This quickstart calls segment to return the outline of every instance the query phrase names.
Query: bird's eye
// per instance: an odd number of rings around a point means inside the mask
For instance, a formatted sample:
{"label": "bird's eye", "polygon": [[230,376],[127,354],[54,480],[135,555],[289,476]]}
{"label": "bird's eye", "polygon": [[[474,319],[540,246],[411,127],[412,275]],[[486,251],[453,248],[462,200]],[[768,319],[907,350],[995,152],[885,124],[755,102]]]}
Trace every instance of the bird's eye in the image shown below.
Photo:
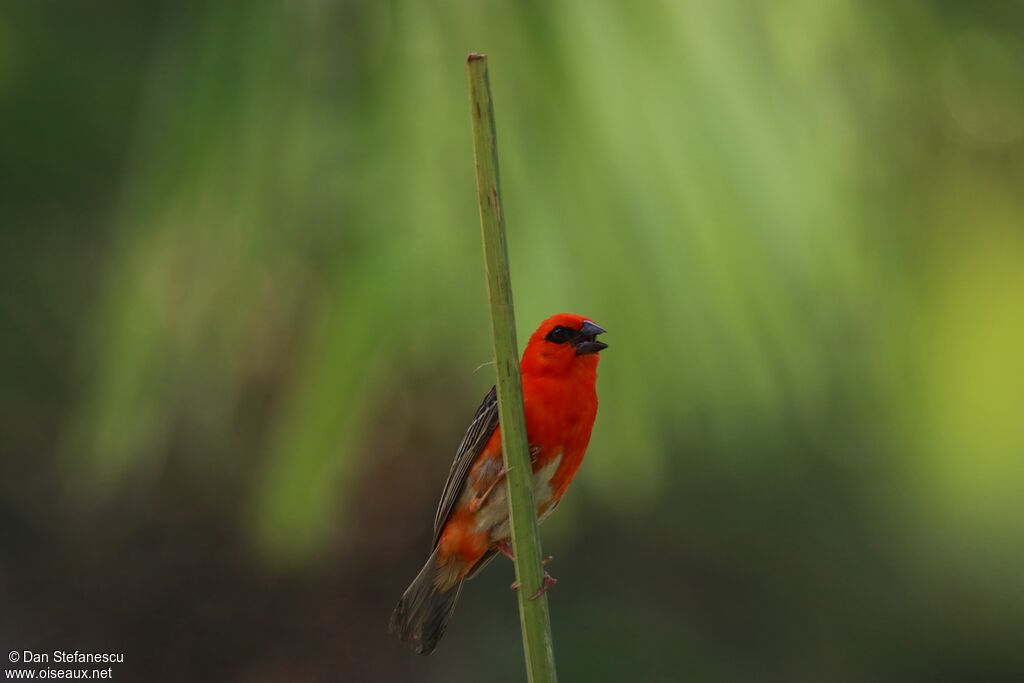
{"label": "bird's eye", "polygon": [[569,341],[575,333],[575,330],[564,326],[557,326],[546,335],[546,340],[554,343],[561,344]]}

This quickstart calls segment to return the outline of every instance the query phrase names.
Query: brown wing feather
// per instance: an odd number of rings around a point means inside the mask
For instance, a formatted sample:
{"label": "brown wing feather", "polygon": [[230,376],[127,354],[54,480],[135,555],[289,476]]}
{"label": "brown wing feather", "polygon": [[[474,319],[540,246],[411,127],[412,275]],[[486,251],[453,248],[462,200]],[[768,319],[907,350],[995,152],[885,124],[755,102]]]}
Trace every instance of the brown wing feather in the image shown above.
{"label": "brown wing feather", "polygon": [[468,580],[475,578],[496,556],[498,551],[496,550],[489,550],[485,555],[481,557],[469,572],[467,573],[466,578]]}
{"label": "brown wing feather", "polygon": [[432,548],[436,547],[443,529],[460,494],[473,463],[484,447],[498,425],[498,412],[496,390],[493,386],[481,403],[458,449],[442,492],[435,518]]}

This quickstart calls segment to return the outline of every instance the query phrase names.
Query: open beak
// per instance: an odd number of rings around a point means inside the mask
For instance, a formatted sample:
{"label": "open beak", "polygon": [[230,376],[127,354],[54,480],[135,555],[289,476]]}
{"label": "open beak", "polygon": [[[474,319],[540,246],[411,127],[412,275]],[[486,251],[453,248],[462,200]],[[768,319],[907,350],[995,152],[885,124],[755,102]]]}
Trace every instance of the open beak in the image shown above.
{"label": "open beak", "polygon": [[575,342],[576,356],[596,353],[608,347],[607,344],[596,340],[596,336],[605,333],[604,329],[590,321],[585,321],[578,334]]}

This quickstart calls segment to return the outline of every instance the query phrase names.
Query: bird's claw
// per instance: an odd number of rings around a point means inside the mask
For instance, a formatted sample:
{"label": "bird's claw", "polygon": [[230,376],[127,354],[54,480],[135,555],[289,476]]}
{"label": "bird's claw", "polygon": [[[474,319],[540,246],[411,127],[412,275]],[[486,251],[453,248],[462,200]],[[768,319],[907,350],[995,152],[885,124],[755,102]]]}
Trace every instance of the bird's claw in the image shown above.
{"label": "bird's claw", "polygon": [[[550,588],[556,585],[558,581],[545,570],[541,585],[535,593],[530,598],[530,600],[534,600],[545,594]],[[513,590],[517,590],[520,586],[519,582],[517,580],[511,584],[510,588]]]}
{"label": "bird's claw", "polygon": [[[536,592],[529,598],[533,600],[541,596],[557,583],[557,579],[553,577],[545,570],[541,585]],[[514,555],[510,546],[507,542],[501,542],[497,544],[498,550],[514,561]],[[541,562],[542,568],[554,560],[554,556],[550,555],[543,558]],[[519,581],[514,581],[509,588],[516,591],[520,586]]]}
{"label": "bird's claw", "polygon": [[[499,542],[496,546],[497,550],[514,562],[514,554],[510,545],[506,542]],[[548,555],[542,559],[541,563],[544,567],[554,560],[554,555]]]}
{"label": "bird's claw", "polygon": [[502,467],[495,477],[493,481],[484,492],[477,494],[471,501],[469,505],[469,509],[471,513],[475,513],[482,507],[484,503],[498,483],[502,481],[511,468]]}
{"label": "bird's claw", "polygon": [[546,571],[545,571],[541,586],[538,589],[529,599],[534,600],[545,594],[549,589],[557,584],[557,580]]}

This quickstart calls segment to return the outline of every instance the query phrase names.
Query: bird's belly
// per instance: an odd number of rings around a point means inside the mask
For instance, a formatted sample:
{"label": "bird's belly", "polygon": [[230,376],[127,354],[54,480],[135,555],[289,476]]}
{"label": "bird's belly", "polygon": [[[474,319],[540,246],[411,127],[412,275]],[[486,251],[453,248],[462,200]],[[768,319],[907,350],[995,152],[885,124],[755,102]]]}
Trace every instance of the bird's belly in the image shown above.
{"label": "bird's belly", "polygon": [[[510,535],[510,527],[508,515],[507,486],[503,480],[491,493],[476,513],[474,521],[478,533],[488,532],[492,543],[508,539]],[[560,464],[562,457],[560,454],[533,473],[533,495],[539,520],[542,521],[553,508],[551,481]]]}

